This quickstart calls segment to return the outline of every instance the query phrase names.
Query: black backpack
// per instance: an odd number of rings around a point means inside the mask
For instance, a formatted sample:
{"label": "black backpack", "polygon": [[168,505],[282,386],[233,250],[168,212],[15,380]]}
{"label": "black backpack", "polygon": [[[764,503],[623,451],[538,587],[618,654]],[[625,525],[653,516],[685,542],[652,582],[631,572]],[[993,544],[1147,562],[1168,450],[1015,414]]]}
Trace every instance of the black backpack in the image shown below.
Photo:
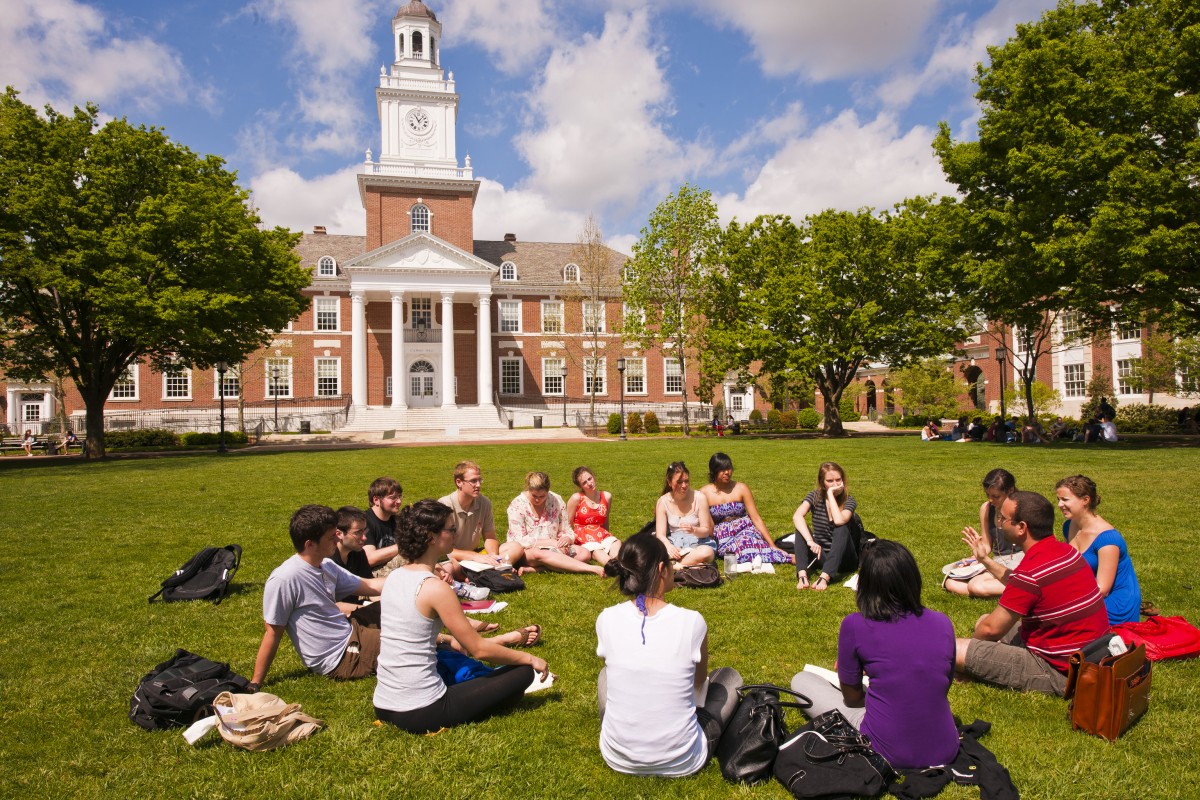
{"label": "black backpack", "polygon": [[208,547],[203,549],[184,564],[171,576],[161,582],[161,589],[149,598],[151,602],[161,594],[165,602],[210,599],[216,604],[220,603],[227,591],[229,585],[239,566],[243,548],[237,544],[231,544],[222,548]]}
{"label": "black backpack", "polygon": [[212,702],[222,692],[245,693],[249,691],[249,681],[233,672],[227,663],[214,662],[183,649],[178,649],[172,658],[160,664],[142,678],[131,699],[129,718],[146,731],[187,726],[199,719],[212,714]]}
{"label": "black backpack", "polygon": [[526,589],[525,583],[512,567],[501,569],[489,569],[467,575],[469,582],[474,585],[488,588],[494,594],[506,593]]}

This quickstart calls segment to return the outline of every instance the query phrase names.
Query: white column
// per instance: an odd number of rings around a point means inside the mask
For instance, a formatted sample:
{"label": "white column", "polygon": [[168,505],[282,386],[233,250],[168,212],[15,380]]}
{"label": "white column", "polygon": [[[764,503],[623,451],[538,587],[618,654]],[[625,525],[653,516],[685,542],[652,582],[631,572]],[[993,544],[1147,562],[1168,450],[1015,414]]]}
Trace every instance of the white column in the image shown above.
{"label": "white column", "polygon": [[392,395],[391,406],[395,409],[406,409],[405,395],[406,391],[406,384],[404,348],[403,313],[404,290],[391,292],[391,359],[390,372],[392,379]]}
{"label": "white column", "polygon": [[442,292],[442,357],[441,361],[442,379],[442,409],[457,409],[454,393],[455,380],[454,353],[454,317],[453,308],[454,292]]}
{"label": "white column", "polygon": [[479,292],[479,305],[477,337],[477,371],[478,405],[482,407],[493,407],[493,380],[491,334],[491,295],[490,290]]}
{"label": "white column", "polygon": [[351,404],[356,407],[366,406],[367,391],[365,298],[363,291],[352,291],[350,295],[351,299],[351,347],[352,354],[351,367]]}

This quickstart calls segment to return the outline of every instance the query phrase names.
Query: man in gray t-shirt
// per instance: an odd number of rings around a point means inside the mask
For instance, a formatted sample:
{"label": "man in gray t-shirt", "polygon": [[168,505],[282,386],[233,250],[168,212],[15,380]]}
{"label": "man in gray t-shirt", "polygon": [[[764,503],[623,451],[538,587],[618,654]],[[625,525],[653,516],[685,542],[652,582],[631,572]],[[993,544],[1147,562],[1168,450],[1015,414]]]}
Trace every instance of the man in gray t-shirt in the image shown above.
{"label": "man in gray t-shirt", "polygon": [[289,530],[296,553],[270,574],[265,586],[263,599],[264,635],[257,655],[251,685],[255,690],[263,684],[285,630],[306,667],[318,673],[337,679],[353,679],[374,673],[379,648],[379,629],[362,625],[352,616],[347,618],[337,606],[335,598],[347,595],[376,596],[382,593],[384,579],[361,579],[329,560],[336,548],[336,513],[326,506],[306,505],[293,514]]}

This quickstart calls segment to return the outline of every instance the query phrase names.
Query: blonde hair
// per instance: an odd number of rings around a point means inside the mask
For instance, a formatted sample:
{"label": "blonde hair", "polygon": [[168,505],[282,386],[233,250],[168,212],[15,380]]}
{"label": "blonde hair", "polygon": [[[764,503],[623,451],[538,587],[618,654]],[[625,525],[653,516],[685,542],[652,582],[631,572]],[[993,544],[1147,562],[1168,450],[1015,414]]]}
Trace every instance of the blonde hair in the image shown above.
{"label": "blonde hair", "polygon": [[529,491],[541,491],[550,489],[550,478],[546,473],[538,471],[528,472],[525,478],[525,489]]}

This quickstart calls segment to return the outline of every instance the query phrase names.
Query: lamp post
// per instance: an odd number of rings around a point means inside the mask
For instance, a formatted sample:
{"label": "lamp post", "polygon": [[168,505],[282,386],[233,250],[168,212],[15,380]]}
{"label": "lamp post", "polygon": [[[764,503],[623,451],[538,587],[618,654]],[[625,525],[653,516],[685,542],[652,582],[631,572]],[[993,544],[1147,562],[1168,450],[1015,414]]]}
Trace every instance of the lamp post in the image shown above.
{"label": "lamp post", "polygon": [[274,398],[274,429],[277,434],[279,430],[278,413],[279,400],[278,383],[280,375],[280,368],[276,365],[271,367],[272,387],[272,394]]}
{"label": "lamp post", "polygon": [[562,427],[567,427],[567,377],[568,369],[566,361],[564,359],[561,366],[562,392],[563,390],[563,418]]}
{"label": "lamp post", "polygon": [[1000,386],[999,389],[1000,410],[1001,418],[1006,430],[1007,423],[1004,394],[1005,392],[1005,367],[1007,352],[1006,347],[997,347],[995,353],[999,369]]}
{"label": "lamp post", "polygon": [[623,376],[626,369],[626,359],[620,356],[617,360],[617,367],[620,377],[620,441],[627,441],[625,429],[624,398],[624,383]]}
{"label": "lamp post", "polygon": [[229,367],[228,363],[222,360],[217,362],[216,367],[219,379],[218,385],[218,389],[220,408],[220,435],[217,453],[227,453],[227,449],[225,437],[225,375]]}

